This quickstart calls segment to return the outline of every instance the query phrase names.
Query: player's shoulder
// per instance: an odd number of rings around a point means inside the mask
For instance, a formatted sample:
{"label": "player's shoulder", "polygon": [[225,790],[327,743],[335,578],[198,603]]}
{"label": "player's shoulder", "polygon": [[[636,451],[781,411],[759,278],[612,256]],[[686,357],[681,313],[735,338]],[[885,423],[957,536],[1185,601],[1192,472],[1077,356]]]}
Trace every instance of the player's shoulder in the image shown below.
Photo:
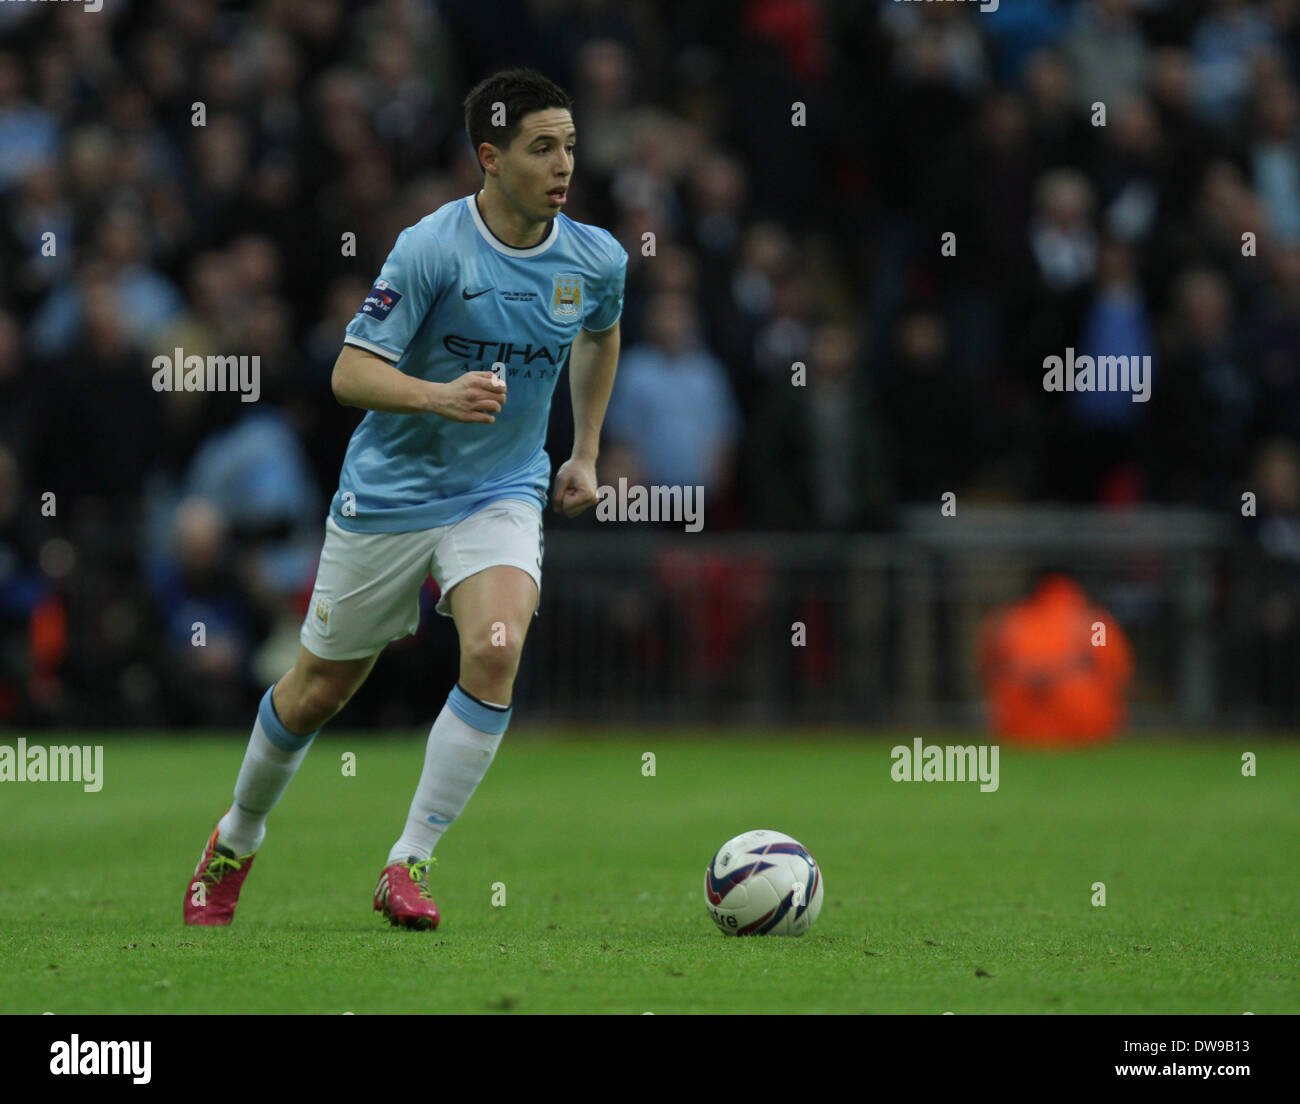
{"label": "player's shoulder", "polygon": [[409,266],[423,273],[433,286],[440,286],[449,280],[454,280],[459,258],[468,246],[468,237],[473,231],[463,197],[446,203],[401,231],[394,242],[391,257],[397,264]]}
{"label": "player's shoulder", "polygon": [[576,221],[561,212],[557,217],[561,222],[567,245],[571,251],[590,255],[600,268],[618,268],[627,262],[627,252],[610,232],[601,227]]}
{"label": "player's shoulder", "polygon": [[464,197],[460,197],[446,203],[403,230],[399,236],[399,240],[403,237],[409,237],[415,242],[432,242],[445,237],[462,229],[469,218]]}

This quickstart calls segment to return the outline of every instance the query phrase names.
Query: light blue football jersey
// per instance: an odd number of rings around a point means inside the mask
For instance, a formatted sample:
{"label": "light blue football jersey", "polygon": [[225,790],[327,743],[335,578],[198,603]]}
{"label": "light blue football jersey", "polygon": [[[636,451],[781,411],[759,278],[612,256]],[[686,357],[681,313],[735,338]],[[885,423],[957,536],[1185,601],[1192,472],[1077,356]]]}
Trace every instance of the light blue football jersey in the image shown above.
{"label": "light blue football jersey", "polygon": [[346,329],[345,342],[386,359],[403,372],[429,381],[450,382],[471,371],[496,371],[508,382],[507,402],[493,424],[457,423],[437,415],[367,412],[350,439],[330,513],[341,528],[361,532],[400,532],[452,524],[497,499],[521,499],[545,507],[552,468],[544,447],[552,394],[578,330],[604,331],[621,317],[627,254],[609,232],[557,215],[545,239],[524,250],[501,243],[485,224],[472,195],[445,205],[399,235],[371,292]]}

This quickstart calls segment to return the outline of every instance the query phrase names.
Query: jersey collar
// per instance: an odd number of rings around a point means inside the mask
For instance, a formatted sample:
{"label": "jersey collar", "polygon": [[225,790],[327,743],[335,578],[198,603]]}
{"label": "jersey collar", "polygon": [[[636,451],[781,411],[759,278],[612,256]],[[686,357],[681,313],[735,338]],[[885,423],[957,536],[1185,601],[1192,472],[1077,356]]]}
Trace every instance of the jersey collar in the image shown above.
{"label": "jersey collar", "polygon": [[559,215],[553,218],[550,233],[534,246],[525,248],[512,247],[503,242],[494,235],[484,221],[477,206],[475,194],[465,198],[473,223],[484,240],[496,251],[507,256],[525,258],[536,256],[546,252],[557,240],[559,228]]}

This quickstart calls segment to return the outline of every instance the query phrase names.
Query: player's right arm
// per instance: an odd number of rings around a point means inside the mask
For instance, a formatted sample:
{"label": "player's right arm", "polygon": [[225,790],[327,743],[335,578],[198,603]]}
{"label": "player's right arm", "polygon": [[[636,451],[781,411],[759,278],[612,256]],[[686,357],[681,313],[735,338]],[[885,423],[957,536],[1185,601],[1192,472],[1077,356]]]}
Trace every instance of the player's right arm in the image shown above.
{"label": "player's right arm", "polygon": [[449,383],[431,382],[406,374],[383,358],[347,343],[336,360],[331,379],[332,392],[342,405],[383,412],[407,414],[434,413],[453,421],[476,423],[492,423],[506,401],[506,384],[490,372],[470,372]]}
{"label": "player's right arm", "polygon": [[346,329],[344,345],[334,367],[330,384],[340,404],[379,412],[409,414],[433,413],[457,422],[492,423],[506,400],[506,384],[489,372],[469,372],[448,383],[432,382],[397,368],[409,344],[435,305],[445,279],[436,233],[424,223],[401,231],[372,289]]}

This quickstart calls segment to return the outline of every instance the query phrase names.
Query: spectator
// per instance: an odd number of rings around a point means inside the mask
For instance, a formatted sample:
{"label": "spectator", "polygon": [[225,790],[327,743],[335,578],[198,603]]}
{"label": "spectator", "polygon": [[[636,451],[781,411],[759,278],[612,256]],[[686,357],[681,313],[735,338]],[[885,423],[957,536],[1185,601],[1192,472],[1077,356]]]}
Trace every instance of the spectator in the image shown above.
{"label": "spectator", "polygon": [[[185,481],[186,493],[211,502],[249,555],[257,554],[268,587],[287,596],[295,592],[304,576],[312,572],[319,542],[317,530],[325,504],[312,478],[307,458],[283,413],[270,405],[254,404],[225,428],[217,430],[198,448]],[[221,397],[230,404],[241,406],[236,396],[228,394]]]}
{"label": "spectator", "polygon": [[0,161],[0,194],[5,194],[19,182],[30,169],[53,160],[58,153],[59,136],[56,124],[45,111],[31,103],[24,95],[24,80],[22,66],[13,53],[0,51],[0,148],[5,152]]}
{"label": "spectator", "polygon": [[[1184,503],[1210,507],[1223,503],[1235,482],[1231,473],[1244,471],[1251,443],[1251,427],[1256,411],[1256,387],[1234,323],[1232,293],[1225,279],[1212,268],[1186,270],[1180,277],[1175,291],[1176,315],[1169,320],[1161,341],[1160,380],[1153,411],[1155,421],[1154,448],[1163,469],[1163,496]],[[1193,451],[1186,447],[1190,440],[1199,444]]]}
{"label": "spectator", "polygon": [[[929,307],[913,306],[900,318],[894,333],[894,345],[880,384],[881,406],[891,412],[884,426],[890,442],[891,462],[897,473],[895,491],[899,502],[937,502],[941,493],[959,490],[958,484],[974,478],[972,465],[974,428],[970,414],[970,384],[952,371],[949,332],[944,319]],[[925,440],[924,448],[902,444]]]}
{"label": "spectator", "polygon": [[[790,379],[766,383],[750,429],[747,469],[754,512],[745,519],[753,526],[798,530],[885,527],[894,493],[884,469],[883,429],[866,370],[859,336],[846,324],[828,321],[815,328],[810,346],[805,388],[792,388]],[[771,464],[772,455],[783,458],[780,464]]]}
{"label": "spectator", "polygon": [[1260,589],[1253,604],[1255,662],[1253,666],[1263,711],[1270,721],[1283,723],[1294,716],[1300,702],[1297,658],[1300,654],[1300,451],[1293,440],[1276,438],[1266,441],[1256,454],[1252,482],[1257,494],[1257,521],[1252,527],[1252,554],[1259,562]]}
{"label": "spectator", "polygon": [[1030,225],[1030,243],[1041,281],[1051,292],[1068,291],[1090,281],[1095,270],[1097,255],[1097,236],[1092,221],[1095,199],[1091,184],[1081,173],[1063,169],[1047,173],[1037,186],[1035,215]]}
{"label": "spectator", "polygon": [[0,444],[0,723],[23,724],[49,718],[57,699],[59,674],[66,648],[67,620],[64,600],[41,567],[32,532],[19,524],[25,499],[22,475],[15,455]]}
{"label": "spectator", "polygon": [[1277,238],[1289,243],[1300,241],[1300,103],[1294,82],[1288,79],[1276,79],[1261,88],[1256,107],[1257,132],[1250,151],[1252,175],[1273,232]]}
{"label": "spectator", "polygon": [[619,380],[605,423],[609,440],[630,448],[636,473],[649,485],[705,487],[710,506],[723,503],[731,493],[734,456],[741,429],[739,412],[723,366],[700,341],[698,313],[690,301],[679,294],[660,293],[650,305],[647,342],[628,349],[621,358]]}
{"label": "spectator", "polygon": [[1084,0],[1077,6],[1075,20],[1066,40],[1066,52],[1073,70],[1076,108],[1082,112],[1091,113],[1095,103],[1111,105],[1143,93],[1148,75],[1149,55],[1147,43],[1134,13],[1135,0]]}
{"label": "spectator", "polygon": [[[1154,353],[1154,340],[1144,291],[1137,275],[1135,250],[1125,241],[1107,239],[1100,248],[1096,293],[1089,304],[1078,344],[1080,354],[1092,357],[1094,365],[1101,366],[1101,357],[1123,357],[1128,367],[1127,380],[1119,379],[1120,388],[1072,392],[1066,396],[1073,432],[1063,442],[1068,451],[1060,456],[1061,470],[1068,474],[1072,487],[1069,497],[1083,502],[1114,501],[1117,495],[1130,499],[1140,489],[1131,484],[1136,474],[1131,468],[1142,455],[1149,419],[1151,396],[1157,386],[1153,363],[1149,372],[1145,366]],[[1129,480],[1126,486],[1107,481],[1108,476]]]}
{"label": "spectator", "polygon": [[1267,292],[1255,309],[1251,322],[1248,341],[1257,358],[1259,387],[1258,417],[1255,437],[1285,436],[1300,440],[1300,245],[1290,245],[1271,251],[1267,259],[1272,276]]}
{"label": "spectator", "polygon": [[214,503],[196,497],[182,501],[174,517],[169,551],[155,560],[150,574],[154,592],[161,614],[166,647],[163,669],[170,700],[176,703],[180,723],[233,723],[244,705],[247,668],[256,634],[252,605],[238,577],[235,554],[221,510]]}
{"label": "spectator", "polygon": [[1213,0],[1208,11],[1197,25],[1191,40],[1191,50],[1196,72],[1197,99],[1204,118],[1219,126],[1229,125],[1243,114],[1249,95],[1252,66],[1261,53],[1273,50],[1277,46],[1274,33],[1267,20],[1257,9],[1241,0]]}

